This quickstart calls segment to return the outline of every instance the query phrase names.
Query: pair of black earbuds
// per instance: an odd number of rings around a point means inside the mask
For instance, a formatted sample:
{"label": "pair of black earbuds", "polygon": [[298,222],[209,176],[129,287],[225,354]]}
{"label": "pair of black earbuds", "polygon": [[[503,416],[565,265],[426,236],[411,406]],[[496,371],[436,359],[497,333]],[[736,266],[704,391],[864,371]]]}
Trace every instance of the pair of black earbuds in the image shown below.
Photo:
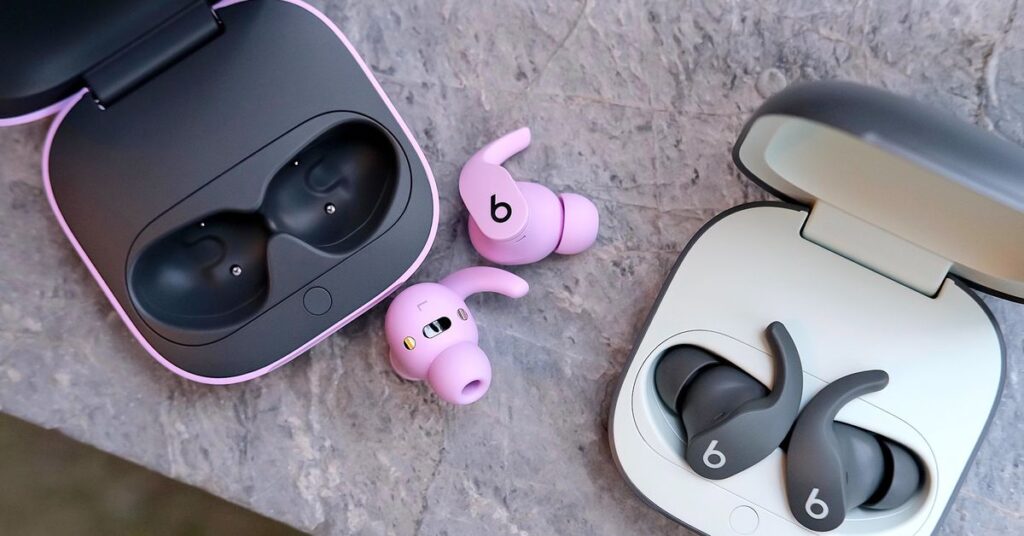
{"label": "pair of black earbuds", "polygon": [[700,477],[717,480],[728,478],[760,462],[780,446],[786,451],[786,491],[791,512],[802,525],[814,531],[830,531],[841,525],[850,509],[858,507],[884,511],[903,505],[913,497],[923,481],[919,460],[905,447],[889,439],[854,426],[834,421],[841,408],[860,396],[883,389],[889,382],[885,371],[873,370],[848,375],[827,385],[800,411],[803,377],[801,361],[794,342],[783,324],[775,321],[765,330],[772,349],[774,372],[771,390],[743,371],[702,348],[690,345],[675,346],[663,354],[655,369],[656,390],[663,403],[680,416],[686,436],[685,460]]}

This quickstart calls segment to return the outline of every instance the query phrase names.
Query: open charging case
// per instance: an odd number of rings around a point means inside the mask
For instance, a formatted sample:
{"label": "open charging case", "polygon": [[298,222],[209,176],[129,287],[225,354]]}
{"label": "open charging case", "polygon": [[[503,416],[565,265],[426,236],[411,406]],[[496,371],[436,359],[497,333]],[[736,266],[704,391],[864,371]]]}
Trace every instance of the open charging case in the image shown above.
{"label": "open charging case", "polygon": [[747,124],[734,148],[733,160],[748,177],[785,201],[748,204],[731,209],[709,221],[689,242],[667,280],[626,367],[611,412],[610,441],[620,471],[647,502],[670,517],[704,534],[808,534],[790,513],[785,492],[785,455],[781,448],[751,468],[723,480],[704,480],[683,461],[684,434],[677,417],[659,400],[654,381],[655,365],[668,348],[684,344],[703,347],[771,387],[772,371],[765,328],[775,320],[786,324],[803,360],[803,404],[827,384],[851,373],[879,368],[890,375],[889,386],[846,405],[835,419],[891,438],[914,452],[923,468],[923,485],[909,502],[891,511],[852,510],[834,534],[928,534],[934,531],[952,499],[982,437],[1002,388],[1005,354],[999,329],[971,286],[1018,301],[1024,294],[1024,188],[1019,179],[1024,163],[1024,149],[911,100],[879,90],[842,82],[819,82],[790,87],[764,103]]}
{"label": "open charging case", "polygon": [[326,16],[298,0],[230,0],[213,5],[203,0],[36,2],[19,0],[5,6],[0,38],[0,125],[21,123],[56,114],[44,146],[43,171],[46,193],[63,230],[131,332],[157,361],[182,376],[205,383],[231,383],[256,377],[291,360],[380,301],[410,276],[426,255],[436,233],[438,201],[432,174],[413,136],[351,44]]}

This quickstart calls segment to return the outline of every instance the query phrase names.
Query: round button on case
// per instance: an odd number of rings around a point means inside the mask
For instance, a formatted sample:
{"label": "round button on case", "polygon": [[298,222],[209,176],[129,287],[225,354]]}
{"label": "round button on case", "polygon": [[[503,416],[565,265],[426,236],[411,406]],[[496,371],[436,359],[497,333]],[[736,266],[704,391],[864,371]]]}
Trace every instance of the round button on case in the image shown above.
{"label": "round button on case", "polygon": [[736,534],[745,535],[754,534],[758,527],[759,521],[759,517],[756,511],[752,508],[748,506],[739,506],[733,510],[730,516],[730,526]]}
{"label": "round button on case", "polygon": [[113,0],[97,3],[61,1],[44,9],[31,0],[11,0],[0,23],[0,50],[26,52],[0,55],[0,127],[56,114],[44,146],[43,173],[47,196],[63,231],[134,336],[158,362],[183,377],[206,383],[232,383],[256,377],[289,361],[369,309],[404,282],[422,262],[436,234],[438,199],[430,169],[411,132],[350,43],[329,19],[300,0],[229,0],[212,5],[205,0]]}
{"label": "round button on case", "polygon": [[328,312],[332,304],[332,298],[329,292],[325,289],[321,287],[315,287],[308,290],[304,295],[303,302],[306,309],[309,313],[317,316],[322,315]]}

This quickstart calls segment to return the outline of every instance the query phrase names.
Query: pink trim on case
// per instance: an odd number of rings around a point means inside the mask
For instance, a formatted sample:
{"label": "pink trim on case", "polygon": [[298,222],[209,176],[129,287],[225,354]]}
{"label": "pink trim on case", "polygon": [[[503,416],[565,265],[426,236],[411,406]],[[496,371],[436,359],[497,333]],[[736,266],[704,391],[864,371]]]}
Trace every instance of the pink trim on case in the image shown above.
{"label": "pink trim on case", "polygon": [[[69,227],[55,200],[50,180],[49,157],[54,137],[65,116],[86,93],[84,89],[61,102],[51,113],[58,113],[50,127],[44,144],[42,160],[42,172],[47,198],[61,228],[101,289],[133,336],[153,358],[167,369],[184,378],[201,383],[222,385],[246,381],[263,375],[281,366],[302,354],[374,306],[389,295],[410,277],[420,266],[430,249],[435,239],[439,216],[439,204],[438,193],[432,172],[420,147],[407,126],[365,63],[338,27],[324,15],[301,0],[280,0],[303,8],[315,16],[332,30],[353,56],[385,103],[413,147],[425,170],[431,190],[433,206],[433,217],[427,242],[418,257],[405,273],[379,295],[320,334],[282,358],[258,370],[234,377],[215,378],[196,375],[174,365],[153,348],[133,323],[95,267]],[[226,0],[215,5],[215,10],[247,0]],[[47,116],[42,109],[36,119]]]}
{"label": "pink trim on case", "polygon": [[36,121],[55,114],[71,103],[75,102],[81,97],[77,94],[68,97],[58,102],[38,110],[18,116],[7,118],[0,118],[0,128],[28,123]]}

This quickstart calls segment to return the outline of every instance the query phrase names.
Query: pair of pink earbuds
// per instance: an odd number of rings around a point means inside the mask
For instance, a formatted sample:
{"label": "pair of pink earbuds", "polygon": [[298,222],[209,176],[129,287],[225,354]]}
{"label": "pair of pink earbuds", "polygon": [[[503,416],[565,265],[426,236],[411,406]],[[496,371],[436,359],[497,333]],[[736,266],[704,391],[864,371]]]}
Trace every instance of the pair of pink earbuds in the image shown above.
{"label": "pair of pink earbuds", "polygon": [[[439,397],[454,404],[469,404],[478,400],[486,393],[491,381],[491,367],[487,357],[478,345],[478,330],[473,316],[465,302],[468,296],[481,292],[493,292],[517,299],[529,291],[529,284],[520,277],[501,269],[489,267],[472,267],[460,270],[435,283],[420,283],[405,289],[392,302],[385,317],[385,335],[390,348],[390,363],[397,373],[408,380],[426,380]],[[470,214],[469,233],[472,244],[483,257],[497,264],[518,265],[539,261],[552,253],[576,254],[590,247],[597,238],[599,218],[596,206],[583,196],[567,193],[557,195],[544,186],[530,182],[516,182],[502,164],[509,158],[522,151],[531,143],[529,128],[520,128],[486,145],[465,164],[460,175],[460,195]]]}

